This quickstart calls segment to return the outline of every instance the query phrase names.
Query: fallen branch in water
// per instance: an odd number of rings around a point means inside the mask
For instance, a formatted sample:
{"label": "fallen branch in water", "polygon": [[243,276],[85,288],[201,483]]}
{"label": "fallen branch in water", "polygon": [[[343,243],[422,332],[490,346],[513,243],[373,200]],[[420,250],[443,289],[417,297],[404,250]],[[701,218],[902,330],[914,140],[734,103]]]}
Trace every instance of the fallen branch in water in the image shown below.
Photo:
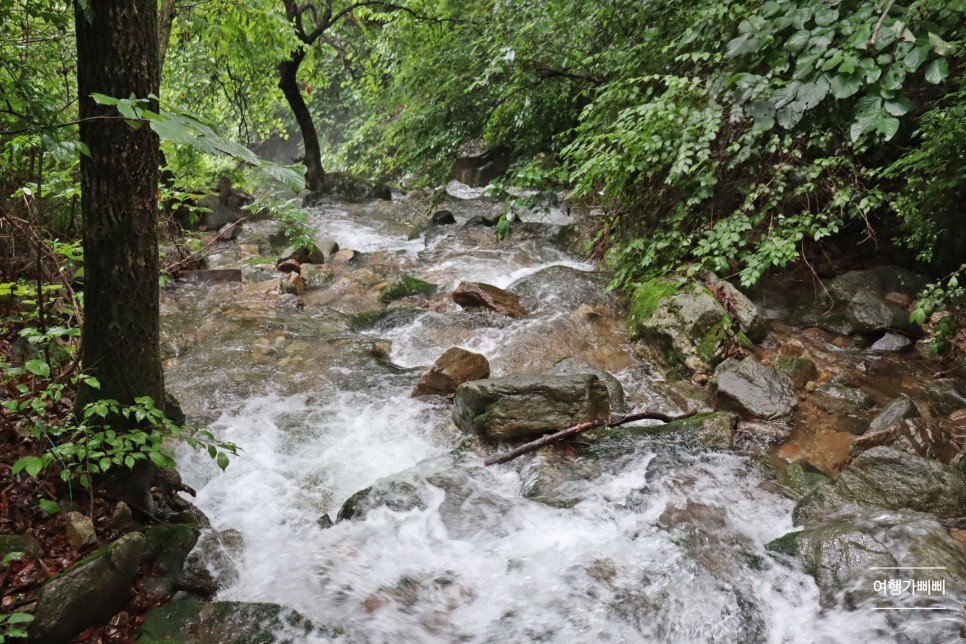
{"label": "fallen branch in water", "polygon": [[587,421],[542,437],[522,445],[501,455],[485,461],[486,466],[505,463],[522,455],[559,440],[573,436],[589,430],[601,427],[615,427],[639,420],[660,420],[666,422],[681,420],[695,416],[697,412],[693,411],[679,416],[671,416],[657,412],[645,412],[627,415],[612,421],[603,420]]}

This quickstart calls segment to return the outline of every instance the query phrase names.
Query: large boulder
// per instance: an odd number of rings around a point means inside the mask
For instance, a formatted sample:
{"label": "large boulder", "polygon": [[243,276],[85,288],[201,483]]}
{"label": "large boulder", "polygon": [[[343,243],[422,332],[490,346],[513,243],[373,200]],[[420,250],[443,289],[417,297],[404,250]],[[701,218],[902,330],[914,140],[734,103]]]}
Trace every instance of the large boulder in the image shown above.
{"label": "large boulder", "polygon": [[418,509],[425,509],[427,505],[421,494],[418,486],[406,480],[382,479],[376,483],[355,493],[347,499],[338,512],[337,521],[356,520],[362,520],[371,512],[379,508],[385,508],[397,512],[403,512]]}
{"label": "large boulder", "polygon": [[486,356],[457,347],[452,347],[442,354],[436,361],[429,371],[422,376],[412,392],[411,396],[446,395],[454,393],[459,385],[465,382],[489,378],[490,368]]}
{"label": "large boulder", "polygon": [[872,447],[858,456],[841,473],[834,483],[818,487],[802,499],[792,512],[795,525],[809,525],[829,515],[844,516],[850,513],[850,507],[862,506],[895,510],[905,509],[932,514],[940,518],[956,518],[966,515],[966,475],[934,461],[887,447]]}
{"label": "large boulder", "polygon": [[581,435],[581,451],[597,454],[626,450],[629,444],[639,443],[642,439],[661,438],[670,438],[679,444],[714,449],[730,449],[733,444],[737,418],[734,414],[726,412],[709,412],[696,415],[667,423],[633,424],[595,429]]}
{"label": "large boulder", "polygon": [[897,565],[896,560],[883,544],[854,525],[846,524],[833,524],[791,533],[766,544],[766,550],[796,560],[804,571],[815,579],[820,592],[820,600],[823,606],[834,606],[840,598],[846,607],[853,608],[874,594],[872,581],[873,567],[893,567]]}
{"label": "large boulder", "polygon": [[609,419],[609,397],[606,385],[594,374],[575,374],[558,376],[516,376],[463,383],[457,388],[454,401],[453,420],[465,434],[478,434],[493,441],[537,435],[547,432],[566,428],[581,422]]}
{"label": "large boulder", "polygon": [[[606,290],[612,278],[604,273],[581,270],[563,265],[555,265],[540,270],[518,279],[510,284],[508,289],[519,296],[521,304],[530,311],[572,312],[584,305],[594,308],[606,306],[616,301],[616,296]],[[567,289],[557,288],[561,284],[567,284]]]}
{"label": "large boulder", "polygon": [[727,350],[739,343],[747,343],[747,339],[734,323],[728,313],[705,285],[697,282],[667,278],[655,278],[639,286],[632,296],[631,310],[628,319],[628,329],[634,343],[634,350],[643,358],[655,363],[673,377],[685,377],[696,371],[709,371],[722,360]]}
{"label": "large boulder", "polygon": [[619,380],[605,370],[590,364],[574,358],[566,358],[553,366],[549,371],[549,375],[594,374],[607,386],[610,400],[610,408],[612,415],[626,413],[628,409],[623,388]]}
{"label": "large boulder", "polygon": [[67,643],[90,626],[104,623],[127,604],[133,582],[146,547],[145,538],[141,533],[131,533],[101,548],[75,564],[65,572],[49,580],[42,586],[33,621],[28,631],[27,643],[46,644]]}
{"label": "large boulder", "polygon": [[852,271],[839,276],[829,282],[828,291],[831,296],[833,307],[820,319],[820,324],[831,331],[842,334],[864,333],[868,334],[896,330],[913,335],[921,335],[923,330],[917,325],[910,323],[908,305],[926,285],[926,279],[911,271],[892,266],[883,266],[872,269]]}
{"label": "large boulder", "polygon": [[739,362],[727,363],[718,371],[715,379],[717,403],[719,407],[732,410],[748,418],[775,419],[789,416],[797,406],[798,402],[793,383],[789,377],[770,366],[762,363],[751,356]]}
{"label": "large boulder", "polygon": [[509,166],[510,158],[506,151],[499,149],[493,149],[488,147],[480,141],[473,140],[463,144],[457,152],[451,172],[451,178],[471,187],[480,187],[485,186],[505,172]]}
{"label": "large boulder", "polygon": [[522,318],[528,315],[528,311],[522,306],[517,295],[492,285],[478,282],[461,282],[452,294],[453,301],[465,309],[487,309],[514,318]]}

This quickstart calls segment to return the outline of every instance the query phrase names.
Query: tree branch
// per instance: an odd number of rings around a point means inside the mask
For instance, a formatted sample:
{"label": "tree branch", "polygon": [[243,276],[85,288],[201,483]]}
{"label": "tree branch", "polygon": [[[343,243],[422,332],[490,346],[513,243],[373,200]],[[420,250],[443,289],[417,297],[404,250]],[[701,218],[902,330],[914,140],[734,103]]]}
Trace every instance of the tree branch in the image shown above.
{"label": "tree branch", "polygon": [[698,412],[691,412],[675,417],[657,412],[642,412],[621,417],[613,421],[601,420],[589,421],[549,434],[485,461],[486,466],[505,463],[520,456],[562,439],[570,437],[589,430],[601,427],[615,427],[639,420],[660,420],[666,422],[671,422],[695,416]]}
{"label": "tree branch", "polygon": [[895,3],[895,0],[889,0],[882,12],[873,30],[869,43],[870,46],[874,47],[880,30],[888,14]]}

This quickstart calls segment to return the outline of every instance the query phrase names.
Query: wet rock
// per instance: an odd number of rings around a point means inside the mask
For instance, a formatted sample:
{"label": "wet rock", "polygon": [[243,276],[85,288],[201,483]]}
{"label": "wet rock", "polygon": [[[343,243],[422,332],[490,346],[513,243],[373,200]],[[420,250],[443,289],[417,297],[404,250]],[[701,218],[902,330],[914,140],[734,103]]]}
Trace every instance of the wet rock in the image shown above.
{"label": "wet rock", "polygon": [[496,226],[499,221],[499,217],[489,217],[478,215],[471,218],[464,224],[462,228],[465,229],[477,227],[486,227],[491,228]]}
{"label": "wet rock", "polygon": [[810,381],[814,381],[818,376],[818,371],[814,362],[809,358],[802,356],[797,356],[783,355],[778,357],[775,363],[775,367],[790,378],[796,389],[802,388]]}
{"label": "wet rock", "polygon": [[357,251],[349,249],[342,249],[334,253],[331,261],[335,263],[349,263],[357,260],[361,256]]}
{"label": "wet rock", "polygon": [[454,215],[450,210],[441,209],[434,212],[429,221],[434,225],[448,225],[455,224],[456,220]]}
{"label": "wet rock", "polygon": [[814,405],[831,416],[831,421],[836,431],[855,434],[861,434],[867,430],[871,419],[876,409],[875,401],[862,390],[835,382],[830,382],[814,388],[811,399]]}
{"label": "wet rock", "polygon": [[870,351],[882,353],[891,352],[901,352],[909,349],[914,345],[914,340],[903,334],[895,333],[890,331],[886,333],[870,347]]}
{"label": "wet rock", "polygon": [[454,161],[450,177],[470,187],[480,187],[485,186],[505,172],[509,166],[510,157],[503,149],[491,149],[480,141],[470,141],[461,146]]}
{"label": "wet rock", "polygon": [[386,508],[395,512],[404,512],[416,509],[423,510],[427,507],[418,487],[414,484],[407,481],[384,479],[375,484],[357,492],[347,499],[339,511],[336,521],[357,520],[363,519],[371,512],[380,508]]}
{"label": "wet rock", "polygon": [[918,410],[914,403],[905,395],[901,395],[888,404],[870,423],[869,430],[874,431],[890,427],[901,422],[901,421],[919,416]]}
{"label": "wet rock", "polygon": [[139,641],[154,644],[207,644],[215,642],[222,644],[244,644],[261,643],[296,644],[315,637],[335,637],[343,633],[341,628],[315,626],[301,614],[276,604],[233,602],[205,602],[194,600],[171,601],[147,613]]}
{"label": "wet rock", "polygon": [[342,173],[331,172],[326,174],[322,188],[306,195],[303,199],[303,205],[309,207],[327,201],[361,202],[375,200],[391,201],[392,197],[392,191],[388,185],[372,181],[359,177]]}
{"label": "wet rock", "polygon": [[587,463],[557,454],[541,451],[526,463],[521,470],[521,492],[523,497],[555,508],[570,508],[584,499],[580,489],[585,488],[587,479],[596,474]]}
{"label": "wet rock", "polygon": [[873,537],[852,524],[840,523],[790,533],[767,544],[766,550],[797,560],[802,570],[814,578],[819,588],[822,606],[832,606],[841,601],[845,607],[853,608],[874,594],[870,567],[894,567],[898,563],[885,546]]}
{"label": "wet rock", "polygon": [[217,240],[225,242],[234,240],[238,237],[242,227],[240,222],[226,224],[219,229],[217,235]]}
{"label": "wet rock", "polygon": [[863,506],[896,510],[905,509],[932,514],[940,518],[961,517],[966,499],[966,476],[937,462],[887,447],[873,447],[856,457],[850,465],[844,469],[834,483],[817,488],[800,501],[793,511],[793,519],[796,525],[807,525],[828,515],[849,513],[848,506]]}
{"label": "wet rock", "polygon": [[328,529],[334,525],[334,523],[327,513],[325,513],[318,518],[316,522],[320,529]]}
{"label": "wet rock", "polygon": [[305,281],[299,273],[295,272],[287,273],[287,277],[280,280],[280,289],[282,293],[294,295],[298,296],[304,294],[306,286]]}
{"label": "wet rock", "polygon": [[288,273],[293,273],[291,272],[300,273],[301,271],[301,263],[294,259],[290,258],[277,264],[276,269],[281,272]]}
{"label": "wet rock", "polygon": [[736,429],[736,441],[743,450],[759,453],[770,445],[783,442],[791,435],[793,429],[790,422],[772,422],[760,420],[739,420]]}
{"label": "wet rock", "polygon": [[885,445],[907,453],[939,461],[943,463],[950,463],[960,449],[960,444],[937,424],[920,418],[909,418],[874,431],[868,432],[852,441],[850,451],[852,455],[856,455],[874,446]]}
{"label": "wet rock", "polygon": [[300,264],[306,263],[321,264],[325,264],[325,255],[321,248],[310,242],[307,246],[290,246],[283,250],[276,262],[277,266],[285,263],[286,261],[291,260]]}
{"label": "wet rock", "polygon": [[671,438],[682,444],[699,446],[709,449],[730,449],[734,442],[734,433],[738,418],[733,414],[725,412],[700,413],[689,418],[663,423],[658,423],[601,428],[581,434],[580,439],[583,444],[579,449],[593,453],[603,453],[614,450],[623,450],[630,444],[638,442],[643,438],[653,438],[658,437]]}
{"label": "wet rock", "polygon": [[334,277],[334,272],[328,265],[310,264],[302,264],[300,267],[300,273],[304,281],[307,289],[320,288],[331,282]]}
{"label": "wet rock", "polygon": [[66,528],[67,540],[73,550],[79,551],[89,546],[97,545],[97,538],[92,519],[85,515],[78,512],[68,512],[66,516]]}
{"label": "wet rock", "polygon": [[244,537],[238,530],[230,529],[222,531],[205,531],[198,540],[196,547],[189,554],[184,567],[184,575],[179,586],[191,586],[202,595],[211,596],[220,588],[236,582],[238,578],[238,567],[236,562],[241,558],[244,545]]}
{"label": "wet rock", "polygon": [[161,575],[159,580],[163,584],[166,595],[170,595],[182,579],[186,561],[190,553],[197,543],[201,532],[197,526],[185,524],[160,524],[149,527],[145,532],[145,546],[144,561],[153,563]]}
{"label": "wet rock", "polygon": [[[560,312],[575,311],[581,308],[601,309],[613,306],[617,301],[617,296],[606,291],[612,276],[600,272],[586,271],[562,265],[555,265],[540,270],[517,280],[509,285],[508,290],[519,296],[521,306],[532,312]],[[562,284],[566,284],[567,288],[558,288]]]}
{"label": "wet rock", "polygon": [[927,385],[927,392],[929,396],[929,405],[932,415],[936,417],[945,417],[960,409],[966,408],[966,382],[956,378],[943,378],[932,382]]}
{"label": "wet rock", "polygon": [[44,555],[44,550],[40,542],[35,538],[29,535],[7,534],[0,534],[0,559],[11,552],[20,552],[27,556],[40,557]]}
{"label": "wet rock", "polygon": [[453,417],[455,423],[464,433],[481,435],[493,441],[536,435],[565,428],[581,422],[608,418],[610,401],[606,386],[593,374],[563,376],[515,376],[464,383],[457,388],[454,400]]}
{"label": "wet rock", "polygon": [[407,275],[402,275],[392,281],[381,289],[378,297],[379,301],[385,304],[410,296],[421,295],[432,295],[437,291],[438,287],[434,284],[429,283],[414,277]]}
{"label": "wet rock", "polygon": [[602,318],[601,312],[590,305],[585,303],[578,306],[578,307],[569,317],[570,320],[577,323],[591,323]]}
{"label": "wet rock", "polygon": [[28,643],[44,644],[65,643],[90,626],[105,623],[126,605],[145,546],[144,536],[139,533],[131,533],[103,547],[75,564],[62,574],[48,580],[41,588],[34,620],[29,629]]}
{"label": "wet rock", "polygon": [[567,358],[552,366],[548,375],[594,374],[601,380],[607,388],[610,399],[610,409],[612,415],[626,413],[629,409],[625,401],[624,391],[622,385],[615,377],[605,370],[574,358]]}
{"label": "wet rock", "polygon": [[816,388],[812,394],[812,402],[820,409],[830,414],[837,416],[845,415],[856,416],[875,409],[875,404],[871,397],[860,389],[832,382],[824,384]]}
{"label": "wet rock", "polygon": [[790,463],[778,472],[778,481],[790,494],[794,499],[800,499],[819,486],[831,482],[832,479],[807,463]]}
{"label": "wet rock", "polygon": [[650,391],[657,397],[657,401],[651,400],[652,396],[648,396],[648,405],[658,402],[655,410],[662,411],[674,415],[690,412],[708,413],[714,411],[713,404],[713,394],[707,387],[699,386],[691,382],[683,380],[654,382],[650,386]]}
{"label": "wet rock", "polygon": [[717,405],[721,408],[735,411],[743,416],[752,418],[773,419],[790,415],[798,405],[792,381],[785,375],[751,357],[738,362],[724,365],[717,373],[715,379]]}
{"label": "wet rock", "polygon": [[[945,581],[946,593],[959,596],[966,592],[966,549],[937,521],[930,519],[923,521],[897,526],[886,533],[888,537],[910,543],[907,556],[902,564],[923,568],[916,573],[917,580]],[[930,571],[925,568],[935,568]]]}
{"label": "wet rock", "polygon": [[189,284],[210,284],[242,282],[242,274],[240,269],[212,269],[210,270],[186,270],[178,272],[178,278]]}
{"label": "wet rock", "polygon": [[453,347],[444,352],[436,361],[430,370],[423,374],[413,391],[411,396],[444,395],[454,393],[458,385],[468,381],[481,380],[489,377],[490,369],[489,364],[485,356],[457,347]]}
{"label": "wet rock", "polygon": [[664,511],[657,520],[657,525],[666,529],[671,529],[681,526],[698,528],[705,531],[712,532],[720,531],[726,527],[728,514],[725,508],[717,506],[713,506],[687,499],[683,506],[671,504]]}
{"label": "wet rock", "polygon": [[921,276],[907,270],[891,266],[883,266],[867,270],[852,271],[839,276],[830,281],[828,288],[833,300],[833,309],[820,320],[821,325],[836,333],[847,335],[858,333],[872,333],[895,330],[918,336],[923,333],[918,326],[910,323],[906,302],[915,297],[926,285],[926,280]]}
{"label": "wet rock", "polygon": [[697,371],[708,371],[722,360],[724,353],[738,342],[736,334],[738,330],[725,310],[704,284],[666,278],[657,278],[639,286],[632,297],[631,309],[627,324],[637,354],[664,369],[671,377],[686,377]]}
{"label": "wet rock", "polygon": [[521,318],[527,316],[528,312],[521,304],[518,297],[514,294],[494,286],[488,284],[476,282],[461,282],[452,294],[452,300],[465,309],[480,308],[490,310],[514,318]]}
{"label": "wet rock", "polygon": [[737,322],[740,328],[751,342],[761,342],[767,334],[767,328],[765,320],[754,303],[736,287],[729,282],[709,273],[705,277],[706,284],[718,294],[719,300],[725,304],[726,309]]}

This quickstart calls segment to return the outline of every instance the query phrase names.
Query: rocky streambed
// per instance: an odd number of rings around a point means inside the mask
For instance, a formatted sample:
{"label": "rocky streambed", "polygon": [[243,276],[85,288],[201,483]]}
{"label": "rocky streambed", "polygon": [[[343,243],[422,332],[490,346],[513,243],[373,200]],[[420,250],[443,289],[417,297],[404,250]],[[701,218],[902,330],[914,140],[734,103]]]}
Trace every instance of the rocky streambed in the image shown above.
{"label": "rocky streambed", "polygon": [[[147,635],[185,641],[231,641],[238,624],[258,624],[281,641],[783,641],[944,641],[959,637],[966,580],[966,488],[962,460],[966,399],[963,380],[939,376],[917,349],[918,330],[907,325],[908,308],[922,278],[889,266],[846,273],[819,286],[787,275],[745,295],[713,274],[655,280],[626,299],[605,290],[610,278],[580,259],[582,233],[593,213],[578,216],[555,208],[526,214],[509,238],[498,242],[489,226],[503,205],[456,192],[439,215],[417,199],[316,206],[309,221],[320,232],[313,249],[283,249],[271,222],[250,222],[209,259],[209,269],[234,269],[241,281],[176,285],[162,295],[167,381],[190,417],[244,448],[224,475],[202,454],[182,453],[179,468],[210,521],[188,561],[218,584],[217,603],[171,602],[148,624]],[[645,410],[690,418],[670,423],[651,421],[587,432],[572,441],[487,468],[483,462],[512,443],[582,420]]]}

